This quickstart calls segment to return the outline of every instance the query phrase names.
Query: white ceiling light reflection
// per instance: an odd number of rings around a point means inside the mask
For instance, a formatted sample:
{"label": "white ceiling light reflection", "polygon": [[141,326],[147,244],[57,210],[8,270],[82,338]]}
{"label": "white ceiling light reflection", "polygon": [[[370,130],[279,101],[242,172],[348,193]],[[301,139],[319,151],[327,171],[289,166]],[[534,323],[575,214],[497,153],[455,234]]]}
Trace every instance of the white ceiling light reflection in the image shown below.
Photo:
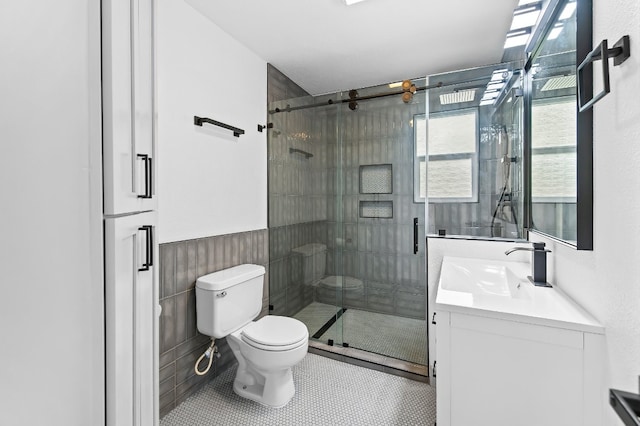
{"label": "white ceiling light reflection", "polygon": [[549,34],[547,38],[549,40],[553,40],[557,38],[560,34],[561,33],[563,28],[564,28],[563,24],[559,23],[561,24],[556,24],[553,29],[549,32]]}
{"label": "white ceiling light reflection", "polygon": [[539,4],[522,8],[515,11],[510,29],[511,31],[519,29],[533,27],[537,22],[541,10]]}
{"label": "white ceiling light reflection", "polygon": [[528,42],[530,35],[530,31],[526,30],[520,30],[508,33],[507,36],[504,47],[505,49],[507,48],[519,46],[524,45]]}
{"label": "white ceiling light reflection", "polygon": [[565,6],[565,7],[559,18],[559,20],[564,20],[568,19],[572,17],[576,9],[576,2],[574,1],[569,3]]}

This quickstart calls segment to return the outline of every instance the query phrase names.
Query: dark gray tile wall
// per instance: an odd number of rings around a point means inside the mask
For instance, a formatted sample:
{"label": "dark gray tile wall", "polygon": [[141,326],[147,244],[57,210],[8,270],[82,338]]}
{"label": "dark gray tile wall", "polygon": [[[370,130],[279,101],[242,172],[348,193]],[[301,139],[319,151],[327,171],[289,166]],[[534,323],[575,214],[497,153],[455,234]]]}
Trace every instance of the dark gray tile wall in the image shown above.
{"label": "dark gray tile wall", "polygon": [[267,100],[269,106],[274,102],[287,100],[301,97],[310,96],[308,92],[307,92],[272,65],[268,63],[267,68],[267,80],[268,85]]}
{"label": "dark gray tile wall", "polygon": [[[210,343],[210,337],[199,334],[196,327],[195,281],[199,276],[245,263],[252,263],[265,266],[268,271],[269,245],[269,232],[265,229],[162,244],[160,244],[160,304],[162,308],[159,333],[160,343],[160,416],[162,417],[192,394],[202,385],[235,363],[235,358],[224,338],[216,341],[221,357],[215,360],[211,369],[205,376],[197,376],[194,371],[194,365],[197,359],[207,348]],[[268,313],[269,295],[268,272],[265,279],[262,316]]]}

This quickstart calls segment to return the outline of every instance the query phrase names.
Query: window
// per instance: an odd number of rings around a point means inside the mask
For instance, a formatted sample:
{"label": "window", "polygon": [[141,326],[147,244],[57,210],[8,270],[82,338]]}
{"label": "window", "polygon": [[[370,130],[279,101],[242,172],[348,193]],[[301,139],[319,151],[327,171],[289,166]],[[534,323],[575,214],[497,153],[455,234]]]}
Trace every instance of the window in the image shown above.
{"label": "window", "polygon": [[532,202],[576,202],[576,190],[577,186],[576,173],[576,113],[575,97],[554,98],[535,100],[532,106],[532,167]]}
{"label": "window", "polygon": [[[414,138],[415,142],[414,157],[414,197],[416,202],[424,202],[427,194],[430,202],[477,202],[478,194],[477,174],[478,130],[478,115],[476,109],[468,109],[430,115],[428,125],[428,144],[427,143],[427,123],[424,115],[414,117]],[[428,167],[426,166],[427,154],[428,145]]]}

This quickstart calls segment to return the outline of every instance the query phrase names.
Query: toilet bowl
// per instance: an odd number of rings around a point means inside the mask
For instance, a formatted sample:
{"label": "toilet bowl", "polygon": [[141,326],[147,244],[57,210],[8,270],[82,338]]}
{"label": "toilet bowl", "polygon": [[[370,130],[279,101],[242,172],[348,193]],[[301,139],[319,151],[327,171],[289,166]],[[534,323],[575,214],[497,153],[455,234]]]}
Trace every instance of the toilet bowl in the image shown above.
{"label": "toilet bowl", "polygon": [[291,367],[301,361],[307,353],[308,343],[308,332],[303,323],[292,318],[275,316],[266,316],[229,335],[227,341],[238,361],[238,368],[234,384],[235,393],[246,398],[271,407],[278,408],[286,405],[295,394],[295,390]]}
{"label": "toilet bowl", "polygon": [[291,368],[303,359],[308,350],[308,331],[304,323],[290,317],[269,316],[253,321],[261,312],[264,267],[257,265],[240,265],[235,267],[209,274],[199,278],[196,283],[196,297],[197,327],[200,332],[215,339],[226,337],[229,345],[238,362],[238,367],[233,387],[235,393],[240,396],[274,408],[281,407],[287,404],[296,393]]}

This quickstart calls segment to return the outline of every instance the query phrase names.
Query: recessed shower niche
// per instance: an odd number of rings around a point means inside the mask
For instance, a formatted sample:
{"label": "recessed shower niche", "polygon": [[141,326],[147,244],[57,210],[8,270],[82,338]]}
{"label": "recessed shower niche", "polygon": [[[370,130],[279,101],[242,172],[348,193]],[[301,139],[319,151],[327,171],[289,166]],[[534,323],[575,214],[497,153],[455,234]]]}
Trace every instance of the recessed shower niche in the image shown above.
{"label": "recessed shower niche", "polygon": [[389,219],[393,218],[393,201],[359,201],[359,218],[380,218]]}
{"label": "recessed shower niche", "polygon": [[393,169],[392,164],[381,164],[377,165],[366,165],[360,166],[360,174],[359,178],[361,194],[392,194],[393,190]]}

